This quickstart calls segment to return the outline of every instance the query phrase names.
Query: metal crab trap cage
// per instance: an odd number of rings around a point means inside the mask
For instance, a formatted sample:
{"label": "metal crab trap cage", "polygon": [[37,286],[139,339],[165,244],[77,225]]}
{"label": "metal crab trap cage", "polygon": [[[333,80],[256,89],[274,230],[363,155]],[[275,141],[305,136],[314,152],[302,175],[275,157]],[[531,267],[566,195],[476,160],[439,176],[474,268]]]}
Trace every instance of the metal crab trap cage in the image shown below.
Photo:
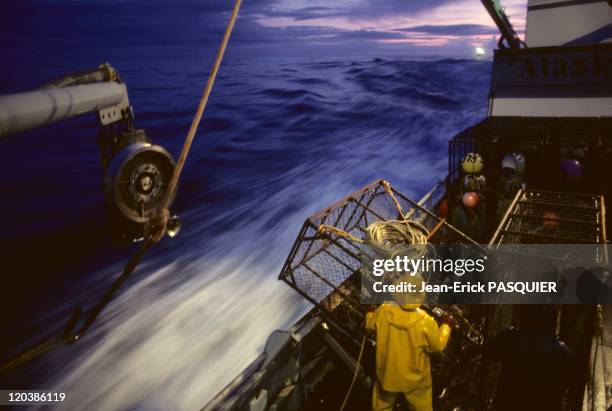
{"label": "metal crab trap cage", "polygon": [[518,255],[536,255],[542,258],[551,258],[558,263],[574,264],[579,262],[582,264],[607,265],[609,260],[606,233],[605,204],[604,197],[599,195],[553,192],[537,190],[519,190],[490,241],[491,246]]}
{"label": "metal crab trap cage", "polygon": [[605,206],[603,196],[535,190],[520,190],[508,210],[505,217],[498,227],[490,243],[495,245],[502,244],[604,244],[606,240]]}
{"label": "metal crab trap cage", "polygon": [[[362,276],[367,268],[369,260],[376,252],[366,240],[370,232],[368,228],[380,222],[412,222],[433,248],[447,248],[462,247],[484,249],[477,243],[426,208],[425,201],[415,202],[393,188],[383,180],[377,181],[353,193],[331,206],[309,217],[304,223],[279,276],[285,282],[317,307],[333,330],[338,330],[344,340],[353,340],[351,345],[356,350],[365,331],[363,324],[365,314],[370,306],[362,303]],[[487,311],[484,305],[461,306],[441,305],[427,301],[423,308],[436,318],[449,311],[455,318],[458,336],[452,339],[444,352],[436,354],[432,362],[432,372],[436,377],[434,393],[440,404],[457,401],[457,396],[473,399],[477,398],[478,384],[478,367],[463,367],[478,356]],[[442,244],[446,247],[434,247]]]}
{"label": "metal crab trap cage", "polygon": [[[612,161],[612,148],[609,137],[612,126],[612,118],[585,119],[577,118],[558,119],[542,118],[489,117],[478,124],[461,132],[449,141],[449,176],[448,197],[450,206],[460,203],[462,194],[466,191],[476,191],[483,199],[481,207],[485,226],[490,228],[481,239],[489,239],[519,189],[527,187],[538,190],[580,193],[612,193]],[[479,157],[478,171],[465,171],[464,160],[471,155]],[[457,228],[462,229],[460,225],[454,224]]]}
{"label": "metal crab trap cage", "polygon": [[368,260],[377,253],[364,240],[368,227],[382,221],[409,220],[420,226],[429,244],[478,244],[425,208],[397,191],[382,179],[377,181],[346,197],[330,207],[314,214],[305,221],[278,278],[285,282],[321,310],[323,314],[353,336],[363,335],[362,323],[367,307],[361,303],[361,275]]}
{"label": "metal crab trap cage", "polygon": [[572,118],[561,119],[555,118],[535,118],[489,117],[476,125],[468,128],[458,134],[449,141],[449,176],[451,181],[457,180],[462,174],[461,166],[466,153],[479,153],[483,158],[485,166],[483,172],[487,174],[498,174],[501,170],[501,162],[506,154],[515,151],[521,151],[526,158],[527,166],[524,173],[525,177],[533,188],[558,191],[559,186],[567,186],[567,181],[562,178],[559,161],[566,158],[580,160],[583,164],[584,182],[588,183],[588,187],[583,186],[571,191],[600,191],[605,176],[603,171],[609,170],[607,162],[611,157],[609,136],[612,129],[612,118],[596,118],[592,119]]}

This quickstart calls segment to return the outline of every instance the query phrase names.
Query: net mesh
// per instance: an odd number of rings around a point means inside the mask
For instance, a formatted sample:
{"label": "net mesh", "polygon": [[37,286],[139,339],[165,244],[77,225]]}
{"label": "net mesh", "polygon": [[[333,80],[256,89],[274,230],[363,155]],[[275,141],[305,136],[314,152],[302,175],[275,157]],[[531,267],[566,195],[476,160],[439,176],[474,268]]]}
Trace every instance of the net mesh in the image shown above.
{"label": "net mesh", "polygon": [[605,226],[603,210],[603,198],[599,196],[569,193],[528,190],[522,190],[518,194],[506,217],[501,223],[492,243],[497,244],[596,244],[605,243]]}
{"label": "net mesh", "polygon": [[[429,242],[439,244],[476,244],[475,242],[417,203],[395,190],[382,180],[378,180],[329,207],[313,215],[305,221],[279,277],[308,300],[319,307],[349,331],[363,332],[360,327],[366,307],[360,304],[361,279],[360,274],[368,258],[375,254],[369,245],[355,240],[363,240],[367,227],[377,221],[401,220],[403,214],[410,220],[417,221],[429,231]],[[347,235],[337,235],[321,232],[321,226],[330,226]]]}

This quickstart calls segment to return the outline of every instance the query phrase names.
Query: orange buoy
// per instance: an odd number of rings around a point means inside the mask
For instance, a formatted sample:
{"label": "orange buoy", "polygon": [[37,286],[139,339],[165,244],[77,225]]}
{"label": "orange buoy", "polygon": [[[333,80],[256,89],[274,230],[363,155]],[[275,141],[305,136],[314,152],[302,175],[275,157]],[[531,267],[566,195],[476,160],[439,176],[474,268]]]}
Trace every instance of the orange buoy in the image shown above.
{"label": "orange buoy", "polygon": [[479,204],[480,198],[478,194],[474,192],[467,192],[463,194],[462,200],[463,204],[468,208],[474,208]]}
{"label": "orange buoy", "polygon": [[552,231],[554,231],[558,229],[560,225],[560,216],[557,212],[551,211],[545,211],[542,215],[544,219],[544,223],[543,223],[545,227]]}

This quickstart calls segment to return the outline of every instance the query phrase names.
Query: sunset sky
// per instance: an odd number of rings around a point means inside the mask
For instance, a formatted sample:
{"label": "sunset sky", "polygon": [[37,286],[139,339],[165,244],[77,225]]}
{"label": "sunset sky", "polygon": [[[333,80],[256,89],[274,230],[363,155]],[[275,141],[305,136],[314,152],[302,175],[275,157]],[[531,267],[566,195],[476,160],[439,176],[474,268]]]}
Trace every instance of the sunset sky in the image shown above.
{"label": "sunset sky", "polygon": [[[299,53],[303,48],[323,52],[326,46],[329,50],[375,50],[379,48],[388,48],[408,54],[459,54],[472,53],[475,46],[484,46],[488,51],[495,46],[498,31],[479,0],[243,0],[243,6],[232,40],[232,47],[259,50],[276,50],[280,52]],[[216,47],[225,27],[233,0],[26,0],[10,1],[0,4],[0,44],[12,49],[37,48],[52,49],[65,47],[67,43],[75,47],[117,47],[118,43],[127,47],[189,44]],[[519,34],[524,33],[526,0],[505,0],[506,11]]]}
{"label": "sunset sky", "polygon": [[[262,1],[251,3],[246,0],[238,35],[243,41],[245,32],[253,40],[271,39],[287,42],[298,40],[308,44],[353,46],[357,44],[380,45],[402,45],[404,49],[438,54],[455,53],[478,46],[491,48],[496,42],[499,32],[479,0],[377,0],[349,0],[327,1],[318,0]],[[511,0],[502,2],[516,30],[522,37],[525,27],[526,0]]]}
{"label": "sunset sky", "polygon": [[[268,28],[313,29],[310,39],[327,39],[340,41],[349,39],[412,44],[419,45],[440,46],[460,40],[470,39],[474,41],[487,40],[499,33],[497,29],[479,1],[475,0],[455,0],[451,1],[433,0],[376,1],[370,0],[322,1],[298,0],[273,2],[258,9],[249,7],[248,18]],[[506,11],[515,27],[521,34],[524,30],[526,0],[513,0],[504,2]],[[317,28],[322,32],[317,35]]]}

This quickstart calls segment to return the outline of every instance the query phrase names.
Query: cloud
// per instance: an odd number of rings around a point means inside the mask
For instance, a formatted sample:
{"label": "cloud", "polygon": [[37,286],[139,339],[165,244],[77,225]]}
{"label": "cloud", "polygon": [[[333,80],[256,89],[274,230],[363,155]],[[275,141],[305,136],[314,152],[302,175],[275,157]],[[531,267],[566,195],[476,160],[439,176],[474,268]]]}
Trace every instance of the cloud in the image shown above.
{"label": "cloud", "polygon": [[280,1],[274,2],[270,0],[267,6],[259,11],[263,16],[270,17],[288,17],[293,18],[298,21],[311,19],[331,17],[345,17],[351,19],[357,19],[361,17],[366,17],[370,18],[374,17],[393,16],[400,14],[412,14],[442,6],[447,3],[451,3],[452,0],[388,0],[384,1],[376,0],[356,0],[345,2],[335,1],[319,1],[320,5],[311,5],[317,1],[310,1],[306,7],[301,7],[301,2],[298,0],[293,2],[289,1]]}
{"label": "cloud", "polygon": [[453,0],[388,0],[384,1],[376,0],[367,0],[355,2],[350,6],[345,9],[346,15],[354,17],[362,16],[373,17],[393,16],[402,15],[407,15],[419,13],[429,9],[434,9],[453,2]]}
{"label": "cloud", "polygon": [[270,27],[266,27],[259,24],[253,20],[245,19],[236,25],[234,33],[232,37],[232,43],[237,44],[253,44],[258,43],[262,45],[281,44],[293,44],[297,42],[307,43],[308,41],[326,38],[331,38],[337,36],[341,31],[337,29],[328,27],[304,26]]}
{"label": "cloud", "polygon": [[436,35],[465,36],[486,35],[495,35],[499,34],[499,30],[495,27],[478,24],[457,24],[453,25],[422,25],[397,29],[394,31],[411,32],[422,33]]}
{"label": "cloud", "polygon": [[312,7],[307,7],[295,9],[279,9],[272,7],[259,10],[259,15],[269,18],[275,18],[282,17],[291,19],[296,22],[317,19],[342,16],[346,15],[346,11],[340,8],[336,8],[320,6],[310,6]]}
{"label": "cloud", "polygon": [[369,30],[357,30],[355,31],[342,31],[334,36],[335,39],[358,40],[383,40],[400,39],[404,39],[407,37],[400,33],[396,33],[383,31]]}
{"label": "cloud", "polygon": [[[454,37],[468,38],[472,36],[496,35],[497,31],[482,7],[466,0],[346,0],[340,1],[318,0],[248,0],[243,4],[232,41],[235,46],[253,46],[258,43],[261,47],[293,47],[297,44],[338,45],[366,45],[372,47],[386,43],[413,41],[418,37],[435,47],[435,36],[442,40]],[[40,49],[49,50],[65,48],[68,43],[73,46],[106,49],[120,43],[132,47],[164,45],[189,45],[196,44],[200,47],[216,47],[223,33],[232,5],[232,1],[220,0],[177,0],[170,2],[158,0],[23,0],[0,4],[0,45],[16,49]],[[508,0],[517,11],[524,0]]]}

